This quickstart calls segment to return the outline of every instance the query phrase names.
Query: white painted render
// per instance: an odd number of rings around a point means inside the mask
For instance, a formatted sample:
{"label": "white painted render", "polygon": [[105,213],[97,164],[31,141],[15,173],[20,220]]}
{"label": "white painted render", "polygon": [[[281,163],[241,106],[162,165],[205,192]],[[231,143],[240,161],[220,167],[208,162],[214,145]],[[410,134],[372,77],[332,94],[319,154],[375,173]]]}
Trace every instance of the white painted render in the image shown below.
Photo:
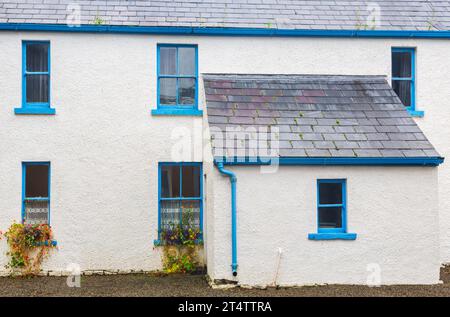
{"label": "white painted render", "polygon": [[[213,206],[214,211],[209,210],[208,221],[212,218],[213,228],[208,228],[208,243],[214,247],[208,248],[208,261],[213,261],[213,266],[208,265],[208,272],[213,279],[237,280],[241,285],[262,286],[273,285],[277,271],[278,249],[282,250],[276,285],[288,286],[331,283],[344,284],[364,284],[376,281],[378,269],[381,284],[431,284],[439,282],[439,249],[437,187],[437,169],[422,167],[318,167],[280,166],[276,173],[260,173],[260,167],[227,167],[237,175],[237,198],[238,274],[236,278],[231,275],[230,202],[229,179],[212,170],[208,188],[210,192],[208,207]],[[317,233],[317,181],[319,179],[342,178],[347,179],[347,231],[358,234],[355,241],[320,241],[308,240],[308,233]],[[409,195],[414,189],[419,189],[423,195]]]}
{"label": "white painted render", "polygon": [[[181,160],[172,154],[182,138],[191,135],[191,150],[185,161],[206,161],[202,154],[202,117],[154,117],[149,110],[156,108],[156,43],[188,43],[199,44],[199,73],[274,73],[325,74],[390,74],[391,46],[417,47],[417,110],[425,110],[425,117],[416,120],[442,156],[449,156],[450,114],[444,105],[450,98],[449,58],[450,44],[447,40],[276,38],[196,37],[137,35],[45,33],[37,32],[0,32],[0,60],[2,64],[0,75],[0,136],[2,152],[0,156],[0,230],[5,230],[13,220],[20,221],[22,180],[21,161],[51,161],[51,221],[59,247],[46,264],[48,270],[64,270],[69,263],[79,263],[82,270],[108,269],[135,270],[154,270],[160,268],[160,256],[153,246],[157,230],[157,162]],[[280,270],[280,281],[287,284],[309,282],[361,282],[366,261],[374,259],[387,266],[391,262],[375,256],[380,253],[366,249],[369,245],[379,248],[389,242],[385,234],[391,234],[405,242],[401,245],[415,251],[406,259],[406,252],[397,260],[412,267],[403,272],[397,271],[401,264],[392,263],[392,268],[386,268],[386,282],[436,282],[439,261],[435,260],[437,250],[436,234],[436,168],[382,169],[346,168],[350,177],[349,194],[365,197],[357,192],[357,186],[371,186],[369,178],[381,185],[381,174],[393,181],[387,184],[394,192],[379,188],[368,198],[377,205],[386,204],[391,210],[370,208],[353,197],[348,197],[352,204],[363,204],[365,215],[372,212],[380,222],[364,224],[359,220],[348,225],[360,235],[356,241],[326,242],[302,241],[322,255],[336,252],[337,244],[349,253],[355,245],[362,269],[345,280],[325,272],[320,276],[320,266],[312,267],[308,279],[303,276],[302,265],[292,262],[291,269],[286,270],[286,257],[284,271]],[[20,116],[14,114],[14,108],[21,105],[21,40],[51,40],[51,104],[56,110],[55,116]],[[223,245],[208,245],[206,254],[211,276],[227,278],[230,271],[228,199],[229,182],[215,171],[207,181],[212,193],[205,191],[206,200],[215,200],[214,209],[205,207],[206,243]],[[416,213],[425,213],[426,224],[408,244],[398,233],[387,230],[372,237],[370,232],[379,232],[386,221],[380,215],[391,215],[394,194],[408,204],[400,208],[403,215],[410,204]],[[450,198],[450,170],[445,163],[439,169],[441,260],[450,262]],[[238,175],[238,208],[248,208],[249,213],[274,211],[266,209],[254,198],[254,207],[250,208],[251,201],[240,200],[245,192],[252,192],[252,181]],[[267,274],[257,275],[240,250],[240,277],[242,283],[266,283],[272,269],[267,264]],[[298,232],[304,240],[316,213],[313,205],[308,205],[308,219],[303,219],[304,225],[297,227],[290,221],[286,228]],[[408,232],[418,219],[395,219],[399,232]],[[272,250],[282,238],[254,241],[266,246],[269,265]],[[315,200],[315,186],[309,188],[310,180],[299,185],[309,189],[311,201]],[[306,177],[323,174],[324,170],[311,168]],[[245,246],[242,235],[242,222],[238,240],[240,248]],[[254,180],[262,177],[250,169],[239,174],[254,174]],[[278,197],[269,191],[272,198],[269,205],[276,206]],[[345,260],[335,253],[332,258],[348,263],[355,259]],[[283,181],[284,173],[282,168],[277,177],[276,183]],[[422,265],[423,272],[413,277],[412,273]],[[0,241],[0,253],[6,251],[5,241]],[[297,241],[285,242],[290,251]],[[6,257],[1,256],[0,265],[6,264]],[[295,196],[291,183],[288,192]],[[426,234],[424,242],[416,237]],[[298,168],[297,173],[310,169]],[[200,109],[205,107],[200,97]],[[295,280],[289,281],[288,272]]]}

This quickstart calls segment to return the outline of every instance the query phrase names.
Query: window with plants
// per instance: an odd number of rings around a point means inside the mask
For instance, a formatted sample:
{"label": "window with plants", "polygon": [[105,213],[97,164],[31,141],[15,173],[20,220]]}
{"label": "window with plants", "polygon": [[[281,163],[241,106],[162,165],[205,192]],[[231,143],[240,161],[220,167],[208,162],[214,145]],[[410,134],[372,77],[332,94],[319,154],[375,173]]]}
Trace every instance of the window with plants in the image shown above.
{"label": "window with plants", "polygon": [[183,273],[196,271],[200,264],[198,253],[199,246],[202,242],[202,172],[200,163],[161,163],[159,167],[159,224],[157,245],[163,247],[163,262],[164,270],[169,273],[181,272]]}

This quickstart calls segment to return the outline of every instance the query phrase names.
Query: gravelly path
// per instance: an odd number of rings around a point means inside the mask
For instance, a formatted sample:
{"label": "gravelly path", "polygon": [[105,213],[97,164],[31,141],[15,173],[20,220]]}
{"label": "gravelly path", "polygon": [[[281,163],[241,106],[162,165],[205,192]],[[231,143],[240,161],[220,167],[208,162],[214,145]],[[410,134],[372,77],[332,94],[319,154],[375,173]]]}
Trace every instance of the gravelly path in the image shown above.
{"label": "gravelly path", "polygon": [[11,278],[5,277],[0,278],[0,296],[256,296],[392,296],[450,296],[450,267],[441,269],[441,278],[445,283],[436,285],[387,286],[370,288],[366,286],[340,285],[313,286],[294,288],[245,289],[240,287],[229,289],[212,289],[208,285],[204,276],[178,275],[162,276],[138,274],[126,275],[81,276],[81,288],[70,288],[66,286],[66,277]]}

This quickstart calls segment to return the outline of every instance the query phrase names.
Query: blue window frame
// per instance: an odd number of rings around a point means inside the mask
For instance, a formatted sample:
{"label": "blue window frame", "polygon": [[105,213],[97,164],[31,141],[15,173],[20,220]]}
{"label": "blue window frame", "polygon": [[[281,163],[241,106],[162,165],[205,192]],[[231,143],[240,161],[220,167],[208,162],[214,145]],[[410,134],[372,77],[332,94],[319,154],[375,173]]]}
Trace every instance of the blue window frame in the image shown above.
{"label": "blue window frame", "polygon": [[25,224],[50,224],[50,174],[50,162],[22,162],[22,222]]}
{"label": "blue window frame", "polygon": [[180,44],[159,44],[157,47],[157,109],[152,110],[152,115],[202,115],[202,111],[198,109],[198,49],[197,45]]}
{"label": "blue window frame", "polygon": [[15,114],[54,114],[55,110],[50,107],[50,71],[51,67],[50,58],[50,41],[22,41],[22,104],[21,108],[15,108]]}
{"label": "blue window frame", "polygon": [[158,239],[155,243],[159,243],[162,231],[173,229],[174,226],[189,227],[200,231],[199,238],[197,242],[201,242],[202,238],[203,210],[203,183],[202,164],[194,162],[184,162],[180,163],[168,162],[158,164]]}
{"label": "blue window frame", "polygon": [[318,234],[309,234],[309,239],[316,240],[342,239],[353,240],[356,238],[356,234],[351,234],[347,233],[347,207],[346,203],[347,199],[346,194],[346,179],[319,179],[317,182],[317,218]]}
{"label": "blue window frame", "polygon": [[416,79],[415,77],[416,65],[416,56],[414,48],[392,48],[392,62],[391,69],[392,87],[408,111],[414,116],[423,116],[423,111],[416,111],[416,105],[415,83]]}

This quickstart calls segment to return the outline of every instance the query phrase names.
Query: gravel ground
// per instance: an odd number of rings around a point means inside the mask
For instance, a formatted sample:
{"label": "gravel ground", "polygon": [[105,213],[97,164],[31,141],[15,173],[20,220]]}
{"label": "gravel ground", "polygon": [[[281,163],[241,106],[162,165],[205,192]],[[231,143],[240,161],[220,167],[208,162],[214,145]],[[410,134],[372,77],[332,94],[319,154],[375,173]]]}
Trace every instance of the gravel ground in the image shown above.
{"label": "gravel ground", "polygon": [[204,276],[196,275],[174,275],[164,276],[137,274],[123,275],[81,276],[81,288],[70,288],[66,286],[66,277],[51,277],[17,278],[4,277],[0,278],[0,296],[221,296],[250,296],[254,297],[267,296],[362,296],[450,296],[450,267],[441,269],[441,280],[445,283],[437,285],[386,286],[378,287],[373,287],[350,285],[333,285],[290,288],[246,289],[238,287],[230,289],[213,289],[209,287]]}

